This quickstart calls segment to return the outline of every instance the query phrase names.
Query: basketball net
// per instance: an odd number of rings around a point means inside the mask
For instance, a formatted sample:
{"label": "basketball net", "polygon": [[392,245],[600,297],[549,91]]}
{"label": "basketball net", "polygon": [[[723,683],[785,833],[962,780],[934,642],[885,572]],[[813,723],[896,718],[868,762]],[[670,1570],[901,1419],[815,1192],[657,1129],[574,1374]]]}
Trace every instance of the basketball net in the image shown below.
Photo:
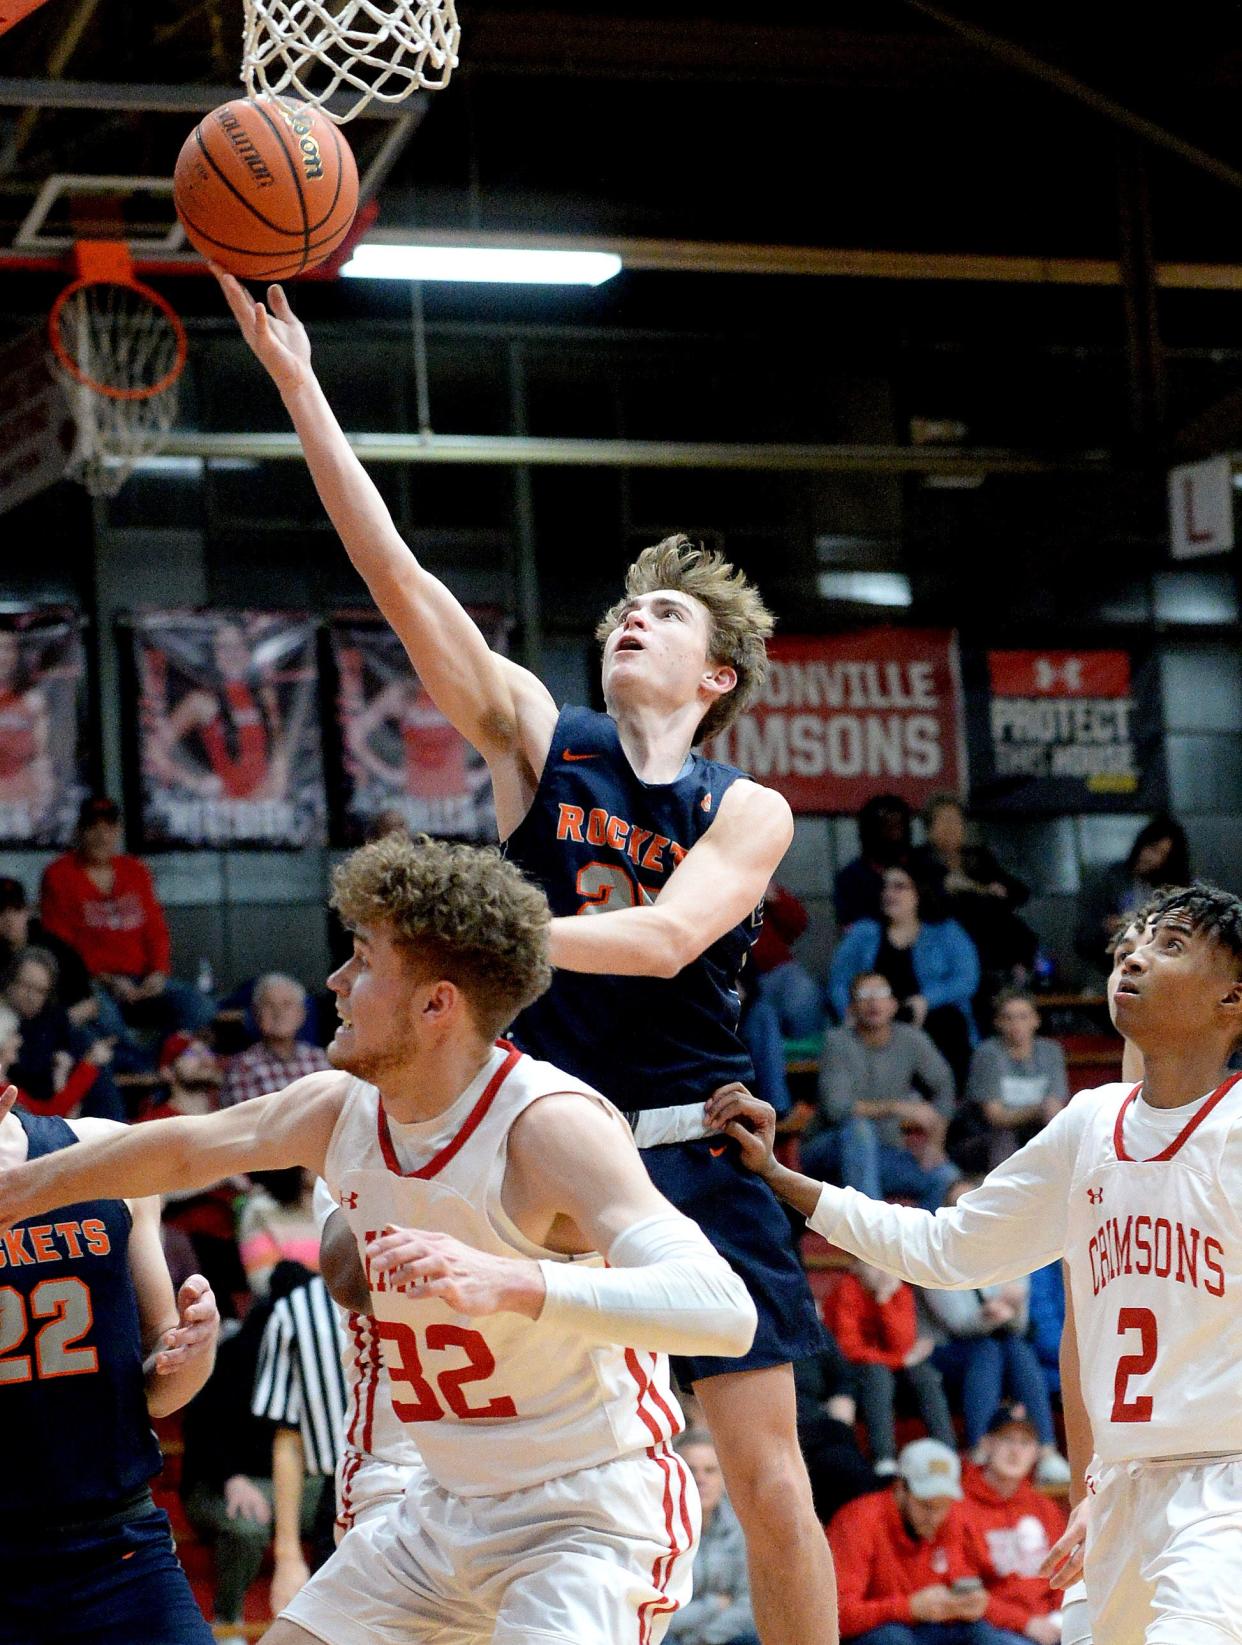
{"label": "basketball net", "polygon": [[[243,78],[248,98],[292,94],[314,105],[339,125],[356,117],[373,100],[390,103],[400,102],[417,89],[441,90],[457,65],[460,28],[452,0],[288,0],[245,0]],[[335,95],[352,100],[344,112],[333,112],[324,105]]]}
{"label": "basketball net", "polygon": [[185,365],[187,344],[185,328],[168,301],[135,278],[126,246],[121,242],[83,241],[74,246],[77,277],[56,299],[47,325],[55,370],[66,396],[75,426],[75,441],[65,470],[94,496],[115,496],[141,457],[157,452],[175,419],[178,403],[177,384]]}

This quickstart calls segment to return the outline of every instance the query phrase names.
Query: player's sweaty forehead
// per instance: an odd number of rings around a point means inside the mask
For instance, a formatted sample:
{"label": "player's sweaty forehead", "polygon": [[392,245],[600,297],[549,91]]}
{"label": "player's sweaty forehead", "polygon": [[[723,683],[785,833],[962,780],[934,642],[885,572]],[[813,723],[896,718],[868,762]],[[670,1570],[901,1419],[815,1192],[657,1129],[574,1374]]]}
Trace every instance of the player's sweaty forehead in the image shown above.
{"label": "player's sweaty forehead", "polygon": [[690,595],[674,590],[656,590],[627,598],[618,610],[616,627],[620,627],[631,612],[641,609],[656,611],[672,606],[679,608],[691,616],[700,614],[707,619],[706,608]]}

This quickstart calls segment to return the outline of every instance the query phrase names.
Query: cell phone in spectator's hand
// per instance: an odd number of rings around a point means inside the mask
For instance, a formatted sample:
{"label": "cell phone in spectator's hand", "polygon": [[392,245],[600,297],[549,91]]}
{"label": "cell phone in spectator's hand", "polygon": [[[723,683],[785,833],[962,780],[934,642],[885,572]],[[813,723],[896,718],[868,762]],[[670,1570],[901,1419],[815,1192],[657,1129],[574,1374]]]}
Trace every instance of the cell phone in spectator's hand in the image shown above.
{"label": "cell phone in spectator's hand", "polygon": [[953,1595],[963,1597],[977,1593],[984,1587],[981,1577],[969,1575],[954,1579],[950,1585],[950,1590]]}

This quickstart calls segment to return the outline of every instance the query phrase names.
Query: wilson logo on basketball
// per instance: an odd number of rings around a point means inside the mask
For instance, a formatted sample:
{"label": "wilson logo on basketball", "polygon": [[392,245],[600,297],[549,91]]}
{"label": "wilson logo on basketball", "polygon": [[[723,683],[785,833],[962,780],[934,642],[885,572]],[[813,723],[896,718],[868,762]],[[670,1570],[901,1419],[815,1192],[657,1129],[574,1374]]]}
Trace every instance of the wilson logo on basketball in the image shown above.
{"label": "wilson logo on basketball", "polygon": [[312,134],[309,123],[295,116],[288,120],[294,134],[298,137],[306,179],[311,180],[323,177],[323,166],[318,143]]}
{"label": "wilson logo on basketball", "polygon": [[218,111],[219,124],[242,163],[246,166],[258,187],[263,188],[271,186],[274,179],[240,120],[229,112],[230,105]]}

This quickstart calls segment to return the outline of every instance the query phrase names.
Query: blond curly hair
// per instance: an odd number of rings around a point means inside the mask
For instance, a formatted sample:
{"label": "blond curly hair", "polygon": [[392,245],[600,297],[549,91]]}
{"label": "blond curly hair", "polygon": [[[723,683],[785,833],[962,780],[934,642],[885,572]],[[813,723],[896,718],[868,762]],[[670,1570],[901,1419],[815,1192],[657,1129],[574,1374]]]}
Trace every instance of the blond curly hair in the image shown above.
{"label": "blond curly hair", "polygon": [[410,947],[421,966],[461,987],[479,1029],[490,1039],[549,987],[552,975],[548,957],[550,911],[544,893],[494,848],[392,833],[353,852],[333,873],[331,903],[348,927],[385,926],[398,943]]}
{"label": "blond curly hair", "polygon": [[767,673],[766,641],[774,629],[774,618],[747,577],[715,550],[708,550],[684,534],[675,534],[643,550],[625,574],[625,597],[614,604],[596,626],[595,637],[602,645],[618,624],[626,604],[637,596],[669,588],[695,598],[707,609],[710,621],[708,656],[713,662],[729,664],[738,675],[734,689],[714,702],[701,721],[695,737],[696,744],[724,732],[756,697]]}

